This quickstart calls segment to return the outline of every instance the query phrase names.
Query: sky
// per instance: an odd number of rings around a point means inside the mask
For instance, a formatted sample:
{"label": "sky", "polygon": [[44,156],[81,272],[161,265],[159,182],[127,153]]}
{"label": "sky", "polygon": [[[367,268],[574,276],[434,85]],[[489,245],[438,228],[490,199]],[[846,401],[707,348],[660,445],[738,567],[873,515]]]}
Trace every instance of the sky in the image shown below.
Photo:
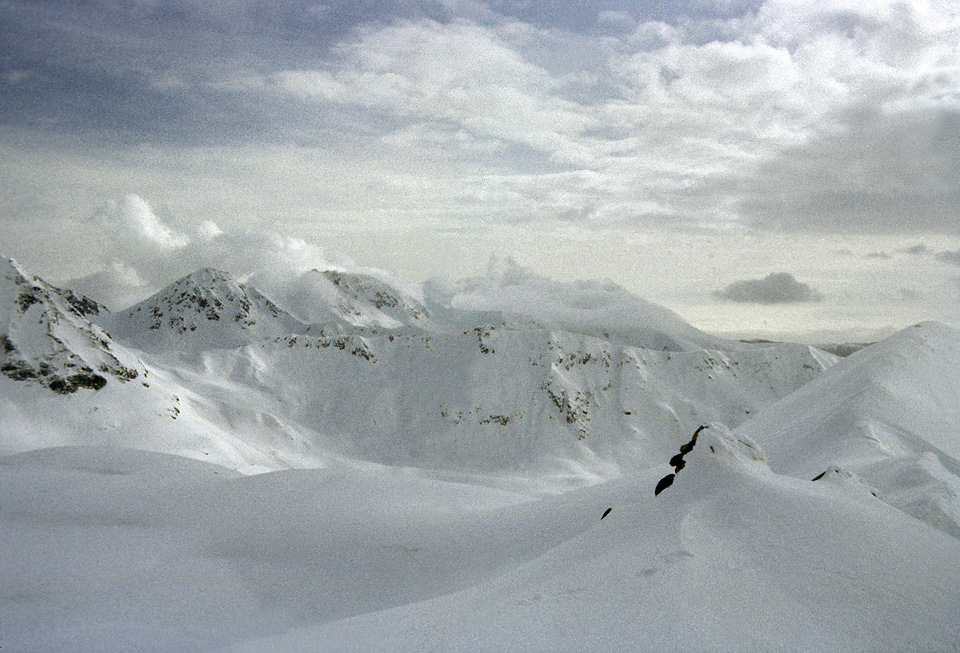
{"label": "sky", "polygon": [[617,0],[348,0],[267,2],[263,0],[0,0],[0,252],[55,283],[71,283],[118,309],[203,263],[242,275],[267,266],[301,269],[334,265],[384,269],[410,285],[437,276],[456,279],[483,274],[492,257],[509,257],[538,274],[559,280],[607,279],[677,312],[696,327],[723,335],[820,341],[873,340],[927,318],[960,327],[960,12],[951,1],[685,0],[673,3]]}

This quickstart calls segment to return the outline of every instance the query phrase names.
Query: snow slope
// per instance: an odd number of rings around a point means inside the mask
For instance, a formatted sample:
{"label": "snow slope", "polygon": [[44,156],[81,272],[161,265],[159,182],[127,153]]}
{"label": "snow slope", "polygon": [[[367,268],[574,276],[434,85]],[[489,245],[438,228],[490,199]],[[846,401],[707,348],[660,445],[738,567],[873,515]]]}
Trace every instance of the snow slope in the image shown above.
{"label": "snow slope", "polygon": [[399,331],[290,336],[229,351],[209,351],[193,361],[179,363],[180,382],[225,403],[224,380],[230,380],[231,393],[243,386],[245,410],[271,414],[276,420],[306,429],[315,444],[340,454],[382,464],[464,471],[550,474],[580,483],[616,476],[626,469],[644,468],[663,460],[703,421],[719,420],[736,425],[763,406],[789,394],[834,363],[834,358],[803,346],[785,345],[731,352],[702,351],[666,352],[626,347],[588,336],[533,328],[523,330],[484,325],[456,332]]}
{"label": "snow slope", "polygon": [[609,650],[956,650],[960,644],[960,542],[896,510],[856,487],[795,479],[771,472],[758,446],[717,424],[702,432],[673,485],[654,498],[653,487],[667,465],[580,490],[535,500],[496,490],[387,473],[350,470],[298,470],[243,477],[222,468],[169,456],[111,448],[74,448],[37,451],[0,459],[1,645],[12,650],[217,650],[226,646],[238,651]]}
{"label": "snow slope", "polygon": [[135,379],[142,370],[136,358],[112,347],[108,337],[102,330],[89,322],[82,311],[99,312],[99,306],[92,300],[59,290],[27,272],[11,259],[0,259],[0,371],[5,377],[20,381],[31,381],[60,394],[70,394],[81,388],[102,388],[109,377],[124,382]]}
{"label": "snow slope", "polygon": [[768,406],[736,431],[761,442],[777,471],[810,479],[832,467],[873,486],[887,502],[960,538],[960,332],[940,323],[930,322],[913,326],[844,359],[819,378],[779,402]]}
{"label": "snow slope", "polygon": [[[210,402],[177,382],[176,377],[162,366],[143,362],[150,357],[115,342],[105,330],[90,322],[87,315],[106,322],[114,317],[95,303],[54,287],[25,271],[13,261],[3,260],[0,281],[0,411],[0,454],[50,447],[79,444],[124,446],[211,460],[251,474],[289,466],[316,465],[318,459],[298,437],[253,413],[250,425],[239,431],[228,420],[208,420],[201,412]],[[212,330],[201,328],[201,338]],[[205,321],[216,322],[207,315]]]}
{"label": "snow slope", "polygon": [[207,270],[183,279],[138,307],[113,315],[8,263],[0,287],[3,364],[0,393],[0,648],[7,650],[148,651],[701,650],[960,650],[960,437],[960,334],[940,324],[923,323],[842,360],[813,348],[790,344],[748,345],[715,339],[608,283],[557,284],[503,263],[483,279],[454,284],[432,282],[419,299],[367,274],[315,272],[287,284],[280,304],[223,273]]}
{"label": "snow slope", "polygon": [[[960,571],[956,566],[960,543],[907,517],[877,500],[837,486],[828,487],[772,474],[756,446],[716,426],[703,433],[674,485],[655,498],[651,489],[656,475],[642,474],[604,497],[621,501],[604,521],[597,519],[585,530],[530,562],[464,592],[341,621],[240,647],[235,650],[387,650],[528,651],[551,650],[956,650],[960,642]],[[538,526],[548,528],[552,517],[546,509]]]}
{"label": "snow slope", "polygon": [[[691,339],[699,332],[615,287],[560,284],[537,278],[516,282],[498,277],[489,284],[507,284],[515,301],[552,302],[555,310],[545,318],[508,312],[440,307],[438,316],[411,295],[369,275],[342,272],[306,273],[289,285],[271,281],[304,316],[308,304],[329,321],[305,325],[248,284],[240,284],[224,272],[203,270],[184,278],[132,309],[96,318],[143,362],[142,388],[114,388],[53,406],[48,395],[17,390],[6,394],[8,423],[0,452],[76,443],[116,444],[184,455],[246,471],[341,464],[406,466],[452,473],[497,473],[551,479],[556,491],[657,464],[702,422],[716,420],[735,426],[765,405],[786,396],[833,364],[836,358],[801,345],[734,346],[730,351],[702,350]],[[602,331],[601,320],[615,314],[636,326],[621,338]],[[656,339],[657,350],[628,345],[642,334]],[[101,332],[114,351],[128,351]]]}

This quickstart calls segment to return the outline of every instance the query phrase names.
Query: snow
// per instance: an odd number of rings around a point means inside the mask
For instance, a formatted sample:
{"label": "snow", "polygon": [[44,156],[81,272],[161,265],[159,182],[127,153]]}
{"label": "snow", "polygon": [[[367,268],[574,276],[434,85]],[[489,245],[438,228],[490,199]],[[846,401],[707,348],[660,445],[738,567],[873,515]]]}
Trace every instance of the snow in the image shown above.
{"label": "snow", "polygon": [[770,455],[774,469],[796,476],[810,478],[835,464],[876,488],[889,503],[954,535],[960,535],[960,385],[960,334],[943,324],[930,322],[915,325],[873,346],[853,354],[798,391],[767,407],[737,431],[758,441]]}
{"label": "snow", "polygon": [[[290,312],[253,286],[216,271],[201,271],[144,303],[164,316],[157,330],[132,312],[83,315],[62,292],[10,262],[0,297],[6,362],[21,361],[39,373],[33,377],[0,376],[0,649],[18,651],[232,651],[960,650],[960,333],[936,322],[920,324],[844,359],[802,345],[733,343],[702,334],[670,314],[604,281],[557,285],[501,261],[485,279],[428,285],[419,297],[363,272],[308,273],[283,285]],[[104,375],[105,386],[54,393],[43,378],[63,378],[77,361]],[[657,483],[671,472],[676,478],[656,496]]]}
{"label": "snow", "polygon": [[878,501],[868,505],[845,494],[777,476],[743,454],[741,444],[719,429],[705,434],[695,451],[700,453],[661,497],[653,498],[649,474],[616,489],[621,502],[601,524],[598,519],[590,527],[528,563],[463,592],[243,645],[235,650],[514,650],[895,650],[952,650],[960,633],[960,573],[952,564],[959,550],[957,541],[917,524]]}
{"label": "snow", "polygon": [[1,464],[4,646],[16,650],[55,650],[66,643],[75,650],[321,650],[620,650],[955,650],[960,634],[960,542],[874,499],[842,487],[775,475],[766,466],[761,452],[717,424],[702,434],[673,486],[654,498],[652,487],[666,466],[541,500],[469,485],[362,471],[298,470],[242,477],[225,469],[160,454],[98,448],[48,450],[8,457]]}
{"label": "snow", "polygon": [[255,289],[249,289],[224,272],[207,268],[184,277],[165,289],[120,314],[103,318],[102,323],[117,339],[149,352],[161,352],[173,349],[184,351],[200,351],[211,348],[233,348],[245,343],[303,331],[305,326],[279,308]]}

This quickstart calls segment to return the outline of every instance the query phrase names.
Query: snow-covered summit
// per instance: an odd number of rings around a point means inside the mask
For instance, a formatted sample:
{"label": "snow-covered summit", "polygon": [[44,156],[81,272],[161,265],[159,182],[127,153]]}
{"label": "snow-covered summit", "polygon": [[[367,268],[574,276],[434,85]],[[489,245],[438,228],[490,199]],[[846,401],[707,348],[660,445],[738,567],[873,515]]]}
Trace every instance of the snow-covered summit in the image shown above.
{"label": "snow-covered summit", "polygon": [[960,462],[960,332],[939,322],[924,322],[900,331],[885,340],[842,359],[822,376],[779,402],[766,408],[742,426],[739,431],[761,441],[775,467],[787,472],[806,475],[818,472],[838,458],[854,456],[866,460],[914,449],[928,450]]}
{"label": "snow-covered summit", "polygon": [[173,351],[199,351],[207,349],[234,348],[250,342],[302,332],[305,326],[254,288],[239,283],[224,271],[206,268],[180,279],[151,297],[105,321],[114,337],[150,352]]}
{"label": "snow-covered summit", "polygon": [[13,380],[32,381],[57,392],[68,394],[82,388],[101,389],[110,377],[124,381],[138,377],[139,361],[113,347],[108,335],[86,318],[85,313],[100,313],[100,308],[95,302],[58,289],[26,271],[11,259],[1,258],[0,264],[0,372]]}
{"label": "snow-covered summit", "polygon": [[424,291],[427,304],[435,313],[443,313],[450,319],[460,319],[471,313],[501,314],[507,316],[507,322],[520,320],[554,330],[560,330],[599,338],[620,344],[662,351],[685,351],[699,349],[744,349],[746,345],[712,336],[696,329],[667,308],[645,300],[611,281],[586,281],[560,282],[542,277],[508,259],[492,259],[486,275],[457,283],[434,281],[427,284]]}
{"label": "snow-covered summit", "polygon": [[371,275],[328,270],[321,273],[344,295],[363,307],[370,307],[403,325],[415,324],[429,318],[429,313],[422,302],[397,288]]}
{"label": "snow-covered summit", "polygon": [[429,313],[423,302],[409,292],[400,288],[398,283],[391,283],[371,273],[312,269],[293,278],[264,274],[254,275],[251,282],[264,289],[281,306],[304,323],[341,328],[348,331],[359,328],[390,329],[412,326],[425,326],[429,324]]}

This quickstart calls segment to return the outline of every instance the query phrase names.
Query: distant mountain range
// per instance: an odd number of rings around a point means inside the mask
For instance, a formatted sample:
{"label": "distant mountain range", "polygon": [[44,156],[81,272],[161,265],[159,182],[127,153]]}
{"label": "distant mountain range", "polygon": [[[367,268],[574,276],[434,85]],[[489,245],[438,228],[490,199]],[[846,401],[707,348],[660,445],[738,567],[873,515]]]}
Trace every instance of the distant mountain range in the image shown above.
{"label": "distant mountain range", "polygon": [[[4,261],[0,332],[3,345],[0,390],[6,398],[0,453],[64,444],[113,444],[175,454],[217,463],[246,473],[298,467],[377,464],[447,473],[535,475],[555,490],[577,486],[663,463],[703,424],[717,421],[762,443],[774,468],[809,478],[833,466],[887,497],[891,503],[954,534],[960,534],[960,508],[948,500],[960,489],[960,451],[957,367],[960,333],[939,324],[923,324],[843,359],[803,344],[729,342],[698,331],[664,308],[643,301],[610,283],[561,284],[537,278],[488,278],[447,285],[427,284],[421,298],[370,275],[314,270],[290,281],[277,301],[221,271],[204,268],[132,307],[114,314],[89,299],[49,285],[11,261]],[[906,491],[901,479],[912,474],[917,482]]]}

